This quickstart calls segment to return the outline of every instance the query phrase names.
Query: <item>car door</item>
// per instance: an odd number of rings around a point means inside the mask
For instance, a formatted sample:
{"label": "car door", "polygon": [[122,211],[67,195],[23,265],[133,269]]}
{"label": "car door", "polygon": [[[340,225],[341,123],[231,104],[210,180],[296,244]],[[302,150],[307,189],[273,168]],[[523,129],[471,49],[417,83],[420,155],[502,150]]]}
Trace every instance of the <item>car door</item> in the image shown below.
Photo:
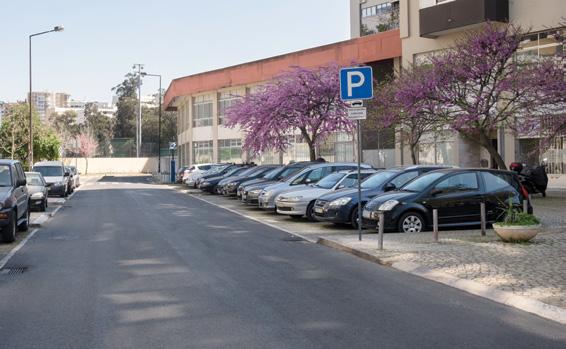
{"label": "car door", "polygon": [[[28,198],[26,186],[23,185],[15,188],[15,193],[17,204],[18,219],[27,216],[28,204]],[[22,168],[20,163],[15,163],[14,167],[15,179],[15,186],[19,182],[26,179],[25,174]]]}
{"label": "car door", "polygon": [[441,180],[429,191],[426,205],[432,213],[433,208],[438,210],[438,225],[454,225],[475,223],[479,223],[481,215],[480,210],[481,203],[483,199],[479,184],[478,175],[474,172],[466,172],[449,175]]}
{"label": "car door", "polygon": [[500,219],[504,214],[510,199],[514,206],[522,207],[520,189],[520,184],[515,181],[512,175],[503,173],[496,173],[484,171],[480,173],[483,180],[484,192],[484,199],[486,206],[486,214],[488,222],[494,222]]}

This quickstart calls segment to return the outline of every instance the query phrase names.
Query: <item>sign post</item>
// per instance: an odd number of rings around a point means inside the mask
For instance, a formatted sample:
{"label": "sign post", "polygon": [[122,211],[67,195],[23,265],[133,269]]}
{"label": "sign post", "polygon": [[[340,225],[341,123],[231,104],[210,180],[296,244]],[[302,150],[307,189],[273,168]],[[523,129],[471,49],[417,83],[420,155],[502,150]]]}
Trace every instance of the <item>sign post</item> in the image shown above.
{"label": "sign post", "polygon": [[176,181],[176,170],[175,155],[175,151],[177,147],[175,142],[170,142],[169,145],[169,149],[171,154],[170,167],[170,177],[171,183],[175,183]]}
{"label": "sign post", "polygon": [[362,241],[362,212],[361,181],[361,167],[362,149],[360,120],[365,120],[367,117],[367,111],[363,104],[363,100],[369,99],[373,99],[373,72],[371,67],[351,67],[349,68],[344,68],[340,70],[340,92],[341,100],[348,103],[351,106],[348,109],[348,118],[351,120],[356,120],[357,128],[357,158],[358,180],[357,184],[358,194],[357,225],[359,241]]}

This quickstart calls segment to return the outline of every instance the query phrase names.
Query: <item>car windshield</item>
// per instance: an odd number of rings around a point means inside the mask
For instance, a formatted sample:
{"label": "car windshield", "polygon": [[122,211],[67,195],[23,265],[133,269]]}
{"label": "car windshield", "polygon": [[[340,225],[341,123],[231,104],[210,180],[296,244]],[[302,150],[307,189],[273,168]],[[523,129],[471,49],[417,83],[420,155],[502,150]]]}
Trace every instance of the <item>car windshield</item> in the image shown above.
{"label": "car windshield", "polygon": [[265,179],[271,180],[276,178],[281,170],[281,168],[276,168],[269,171],[265,174],[263,176],[264,180]]}
{"label": "car windshield", "polygon": [[10,170],[9,166],[5,165],[0,165],[0,186],[4,186],[4,187],[13,185],[12,184]]}
{"label": "car windshield", "polygon": [[300,167],[296,166],[298,167],[289,167],[284,169],[279,175],[276,179],[278,180],[281,179],[285,179],[290,176],[293,175],[304,168],[305,167]]}
{"label": "car windshield", "polygon": [[332,173],[321,179],[315,186],[319,188],[326,189],[330,189],[334,187],[346,174],[342,173]]}
{"label": "car windshield", "polygon": [[33,167],[33,171],[41,173],[44,177],[52,177],[63,176],[63,171],[61,166],[35,166],[37,167]]}
{"label": "car windshield", "polygon": [[238,176],[243,176],[252,174],[257,171],[259,170],[261,170],[256,167],[252,167],[245,170],[242,170],[238,172],[236,172]]}
{"label": "car windshield", "polygon": [[425,174],[412,180],[400,188],[401,190],[415,192],[421,192],[437,179],[445,175],[445,173],[440,172],[430,172],[432,173]]}
{"label": "car windshield", "polygon": [[34,175],[26,174],[27,185],[32,186],[43,186],[43,184],[39,176],[38,175]]}
{"label": "car windshield", "polygon": [[369,177],[361,183],[361,188],[364,189],[373,189],[378,188],[384,184],[388,179],[392,177],[399,172],[395,171],[381,171]]}

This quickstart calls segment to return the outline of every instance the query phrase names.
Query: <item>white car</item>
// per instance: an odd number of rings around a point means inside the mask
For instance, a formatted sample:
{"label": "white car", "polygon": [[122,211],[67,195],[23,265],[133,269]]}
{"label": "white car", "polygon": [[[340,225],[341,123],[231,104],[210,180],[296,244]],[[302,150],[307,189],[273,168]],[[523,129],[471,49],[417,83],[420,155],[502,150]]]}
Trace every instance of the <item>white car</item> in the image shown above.
{"label": "white car", "polygon": [[196,188],[196,181],[201,177],[206,174],[211,174],[216,171],[220,171],[228,166],[228,164],[201,164],[195,165],[189,167],[185,172],[183,176],[183,183],[192,188]]}
{"label": "white car", "polygon": [[[316,199],[327,193],[345,188],[351,188],[358,184],[358,170],[350,170],[332,173],[328,175],[315,184],[310,185],[286,192],[278,196],[275,201],[277,213],[291,216],[293,218],[299,218],[306,216],[309,220],[314,221],[313,210]],[[370,169],[362,169],[359,177],[363,180],[376,172],[376,170]]]}

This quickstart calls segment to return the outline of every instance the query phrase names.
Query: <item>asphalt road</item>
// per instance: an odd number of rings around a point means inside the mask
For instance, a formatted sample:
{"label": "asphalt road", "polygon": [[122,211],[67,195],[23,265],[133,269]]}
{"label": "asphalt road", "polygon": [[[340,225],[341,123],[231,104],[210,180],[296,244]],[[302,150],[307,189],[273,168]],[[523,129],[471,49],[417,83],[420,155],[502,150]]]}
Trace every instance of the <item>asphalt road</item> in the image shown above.
{"label": "asphalt road", "polygon": [[100,183],[84,186],[47,225],[38,232],[9,262],[7,268],[27,267],[23,274],[0,274],[0,348],[359,348],[566,348],[566,330],[564,326],[442,285],[374,264],[320,245],[288,240],[288,234],[215,207],[165,187],[147,184],[143,177],[104,178]]}

